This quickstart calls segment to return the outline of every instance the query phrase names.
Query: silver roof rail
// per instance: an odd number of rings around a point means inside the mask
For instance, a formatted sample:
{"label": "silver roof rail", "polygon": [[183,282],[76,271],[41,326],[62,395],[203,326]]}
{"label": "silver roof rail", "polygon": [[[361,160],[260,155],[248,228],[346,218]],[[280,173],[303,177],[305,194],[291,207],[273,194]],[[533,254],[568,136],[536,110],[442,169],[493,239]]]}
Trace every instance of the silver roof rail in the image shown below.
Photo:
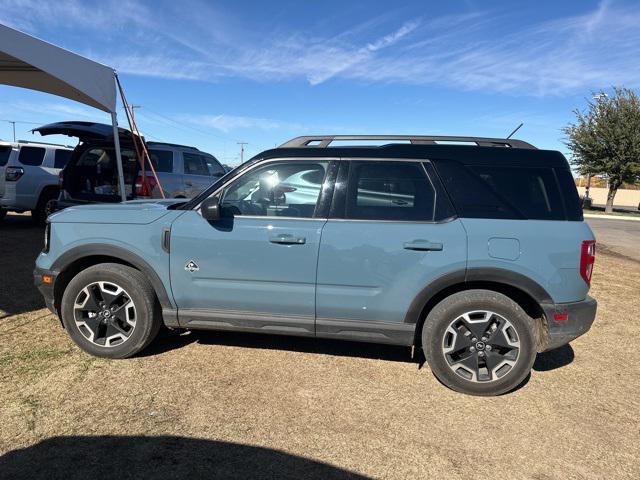
{"label": "silver roof rail", "polygon": [[319,135],[317,136],[301,136],[290,140],[279,146],[279,148],[302,148],[306,147],[319,148],[328,148],[333,141],[384,141],[388,140],[391,143],[398,141],[408,142],[412,144],[434,145],[435,144],[468,144],[480,146],[504,147],[530,149],[536,149],[536,147],[524,141],[515,139],[494,138],[455,136],[387,135]]}
{"label": "silver roof rail", "polygon": [[46,142],[28,140],[20,139],[12,143],[25,144],[32,144],[48,146],[61,147],[72,149],[76,148],[74,146],[61,144]]}

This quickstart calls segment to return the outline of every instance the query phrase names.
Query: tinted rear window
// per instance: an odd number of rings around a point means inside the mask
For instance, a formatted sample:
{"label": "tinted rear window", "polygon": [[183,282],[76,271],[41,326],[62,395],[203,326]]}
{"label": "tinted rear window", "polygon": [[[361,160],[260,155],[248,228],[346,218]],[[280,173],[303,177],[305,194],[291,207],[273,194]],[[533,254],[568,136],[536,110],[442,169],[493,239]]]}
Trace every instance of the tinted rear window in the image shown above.
{"label": "tinted rear window", "polygon": [[11,147],[9,146],[0,146],[0,166],[4,166],[7,164],[9,157],[11,153]]}
{"label": "tinted rear window", "polygon": [[56,149],[55,152],[54,164],[54,168],[61,169],[65,167],[71,157],[72,151],[70,150],[66,150]]}
{"label": "tinted rear window", "polygon": [[22,165],[31,166],[40,166],[43,161],[45,153],[45,148],[39,147],[32,147],[25,146],[21,147],[18,160]]}
{"label": "tinted rear window", "polygon": [[565,220],[566,216],[563,200],[553,168],[541,167],[527,167],[483,165],[464,166],[456,162],[438,162],[438,169],[445,185],[461,217],[474,218],[525,219],[552,220]]}
{"label": "tinted rear window", "polygon": [[149,155],[153,164],[153,165],[157,172],[172,173],[173,171],[173,152],[166,150],[149,150]]}

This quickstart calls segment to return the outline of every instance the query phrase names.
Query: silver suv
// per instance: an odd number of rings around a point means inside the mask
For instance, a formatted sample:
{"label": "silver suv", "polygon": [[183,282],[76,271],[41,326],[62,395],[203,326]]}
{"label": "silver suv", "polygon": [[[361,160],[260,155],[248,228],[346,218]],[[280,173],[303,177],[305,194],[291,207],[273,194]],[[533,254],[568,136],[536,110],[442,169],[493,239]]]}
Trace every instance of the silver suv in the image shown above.
{"label": "silver suv", "polygon": [[[81,141],[75,148],[66,167],[60,176],[60,195],[55,206],[56,210],[76,205],[90,203],[119,202],[121,198],[118,189],[118,178],[111,126],[92,122],[69,121],[45,125],[34,130],[43,135],[57,134],[76,137]],[[160,142],[146,142],[148,151],[166,198],[192,198],[225,174],[226,170],[215,157],[194,147]],[[130,199],[157,198],[162,196],[148,165],[143,172],[138,161],[131,134],[128,130],[120,129],[120,139],[125,181],[126,196]]]}
{"label": "silver suv", "polygon": [[10,211],[22,212],[30,210],[33,218],[38,223],[43,224],[47,216],[50,212],[51,200],[57,198],[59,193],[58,177],[61,169],[65,167],[71,156],[73,148],[60,145],[31,142],[19,141],[17,142],[0,142],[0,221]]}

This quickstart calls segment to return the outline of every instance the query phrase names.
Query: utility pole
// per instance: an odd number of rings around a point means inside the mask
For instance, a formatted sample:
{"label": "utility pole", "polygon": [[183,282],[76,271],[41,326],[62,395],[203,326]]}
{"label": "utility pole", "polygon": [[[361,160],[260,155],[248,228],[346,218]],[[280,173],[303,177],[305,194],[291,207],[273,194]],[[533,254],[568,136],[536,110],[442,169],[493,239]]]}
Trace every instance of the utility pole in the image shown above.
{"label": "utility pole", "polygon": [[244,162],[244,154],[245,146],[248,145],[248,142],[237,142],[238,145],[240,145],[240,164],[243,164]]}
{"label": "utility pole", "polygon": [[131,116],[135,123],[135,109],[138,109],[143,107],[140,105],[129,105],[129,109],[130,113]]}
{"label": "utility pole", "polygon": [[17,141],[16,140],[16,136],[15,127],[17,122],[16,121],[6,120],[1,120],[11,124],[12,125],[13,135],[13,142]]}

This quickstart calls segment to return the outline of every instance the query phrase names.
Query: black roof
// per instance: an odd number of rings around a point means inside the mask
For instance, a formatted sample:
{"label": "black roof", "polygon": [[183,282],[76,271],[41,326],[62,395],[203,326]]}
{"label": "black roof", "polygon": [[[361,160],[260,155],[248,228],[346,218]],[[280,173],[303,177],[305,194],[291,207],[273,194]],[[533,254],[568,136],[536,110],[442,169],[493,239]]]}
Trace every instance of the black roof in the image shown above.
{"label": "black roof", "polygon": [[456,145],[420,144],[390,144],[379,146],[358,146],[315,148],[311,147],[293,148],[288,147],[271,149],[262,152],[253,157],[249,162],[260,159],[277,157],[284,158],[298,157],[307,158],[343,158],[396,159],[455,160],[465,165],[480,164],[494,164],[521,166],[540,166],[568,168],[567,160],[560,152],[556,151],[525,148],[514,148],[479,146]]}

